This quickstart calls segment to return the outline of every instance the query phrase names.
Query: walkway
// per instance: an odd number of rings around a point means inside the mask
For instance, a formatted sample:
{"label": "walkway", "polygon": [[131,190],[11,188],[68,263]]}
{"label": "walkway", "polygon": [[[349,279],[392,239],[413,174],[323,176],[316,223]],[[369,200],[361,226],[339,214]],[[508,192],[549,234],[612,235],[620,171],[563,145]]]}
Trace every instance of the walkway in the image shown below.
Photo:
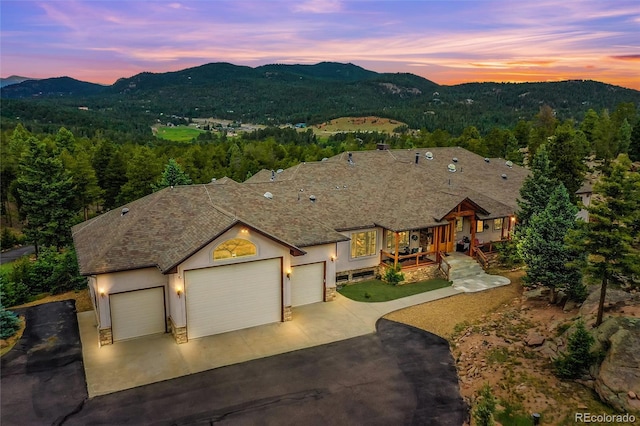
{"label": "walkway", "polygon": [[510,284],[510,280],[503,276],[487,274],[477,262],[472,258],[463,254],[457,253],[451,253],[446,259],[451,266],[450,277],[453,288],[468,293],[481,291]]}

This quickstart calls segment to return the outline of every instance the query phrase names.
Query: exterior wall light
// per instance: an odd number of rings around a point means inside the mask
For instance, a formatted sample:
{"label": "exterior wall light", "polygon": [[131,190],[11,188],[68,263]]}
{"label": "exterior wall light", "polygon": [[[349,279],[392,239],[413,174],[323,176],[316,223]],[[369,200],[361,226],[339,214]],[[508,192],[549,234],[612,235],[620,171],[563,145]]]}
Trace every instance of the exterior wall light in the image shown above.
{"label": "exterior wall light", "polygon": [[177,287],[176,289],[176,293],[179,298],[181,297],[182,293],[182,289],[181,287]]}
{"label": "exterior wall light", "polygon": [[104,289],[100,289],[100,295],[101,297],[105,297],[106,295],[106,294]]}
{"label": "exterior wall light", "polygon": [[286,274],[287,278],[290,279],[291,275],[291,271],[292,273],[291,269],[287,269]]}
{"label": "exterior wall light", "polygon": [[332,256],[330,258],[331,262],[333,262],[338,258],[334,255],[330,255]]}

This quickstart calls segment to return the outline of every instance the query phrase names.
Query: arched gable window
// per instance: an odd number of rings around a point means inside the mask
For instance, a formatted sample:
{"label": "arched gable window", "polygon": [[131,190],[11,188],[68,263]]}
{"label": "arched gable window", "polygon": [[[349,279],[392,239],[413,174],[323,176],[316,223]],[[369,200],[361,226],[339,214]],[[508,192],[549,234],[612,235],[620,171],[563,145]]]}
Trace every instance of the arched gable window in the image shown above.
{"label": "arched gable window", "polygon": [[213,260],[221,260],[239,257],[254,256],[257,254],[257,248],[255,244],[248,240],[239,238],[235,238],[226,241],[218,245],[213,252]]}

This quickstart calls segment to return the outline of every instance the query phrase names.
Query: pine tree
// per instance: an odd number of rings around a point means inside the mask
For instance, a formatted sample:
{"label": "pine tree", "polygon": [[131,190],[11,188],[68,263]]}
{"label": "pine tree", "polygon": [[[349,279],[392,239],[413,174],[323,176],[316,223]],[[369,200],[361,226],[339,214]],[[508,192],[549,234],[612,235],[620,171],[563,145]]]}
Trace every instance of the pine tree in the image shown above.
{"label": "pine tree", "polygon": [[557,181],[552,176],[552,170],[551,165],[545,145],[541,145],[533,159],[531,167],[531,175],[525,179],[520,190],[520,198],[518,201],[519,210],[517,216],[520,230],[517,232],[524,232],[530,220],[533,215],[543,211],[547,204],[550,195],[557,186]]}
{"label": "pine tree", "polygon": [[593,336],[587,331],[582,321],[578,321],[575,332],[568,337],[568,343],[567,352],[554,361],[557,375],[563,378],[577,378],[589,369],[594,360],[594,356],[590,350],[595,340]]}
{"label": "pine tree", "polygon": [[176,161],[175,159],[171,158],[166,165],[161,178],[159,182],[154,185],[154,191],[171,186],[171,187],[179,185],[190,185],[192,181],[188,174],[184,172],[180,165]]}
{"label": "pine tree", "polygon": [[[575,263],[578,254],[565,242],[569,231],[577,227],[576,216],[578,209],[570,200],[564,185],[560,184],[553,193],[545,209],[531,218],[529,225],[520,239],[518,247],[527,267],[524,282],[529,285],[539,284],[548,287],[552,290],[551,302],[555,302],[556,290],[582,286],[582,277],[580,271],[570,264]],[[572,294],[578,292],[574,291],[568,291]]]}
{"label": "pine tree", "polygon": [[622,154],[612,163],[610,171],[595,184],[591,205],[587,207],[590,217],[589,223],[584,224],[583,235],[576,235],[578,246],[588,254],[588,265],[590,273],[601,280],[601,291],[596,326],[602,323],[604,304],[608,283],[621,277],[640,273],[640,235],[640,174],[630,170],[631,163],[628,157]]}
{"label": "pine tree", "polygon": [[582,186],[587,168],[584,162],[585,152],[585,148],[580,141],[580,137],[578,136],[573,128],[573,123],[569,121],[564,123],[556,129],[556,133],[547,145],[547,149],[552,168],[553,176],[560,182],[562,182],[570,195],[572,202],[576,200],[576,192]]}
{"label": "pine tree", "polygon": [[21,160],[20,171],[16,185],[21,201],[21,213],[25,220],[25,233],[30,241],[39,246],[53,246],[60,248],[71,241],[70,227],[76,212],[74,208],[74,195],[75,187],[69,173],[64,169],[61,161],[46,150],[44,143],[32,137],[28,142],[28,149]]}

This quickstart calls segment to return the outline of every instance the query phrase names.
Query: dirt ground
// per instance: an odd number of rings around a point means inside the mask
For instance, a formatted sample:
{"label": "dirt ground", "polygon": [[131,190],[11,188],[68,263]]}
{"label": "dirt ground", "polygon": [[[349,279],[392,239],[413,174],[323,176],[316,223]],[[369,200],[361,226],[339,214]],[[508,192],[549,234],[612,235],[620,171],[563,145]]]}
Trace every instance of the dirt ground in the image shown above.
{"label": "dirt ground", "polygon": [[88,288],[81,290],[77,290],[59,294],[47,296],[37,300],[13,307],[11,308],[18,308],[34,306],[46,303],[71,299],[76,300],[76,312],[82,312],[89,311],[93,309]]}
{"label": "dirt ground", "polygon": [[549,355],[538,345],[529,345],[533,336],[544,339],[555,337],[577,317],[579,311],[564,312],[559,306],[551,305],[545,300],[527,300],[522,297],[521,279],[523,271],[501,273],[512,280],[512,284],[480,293],[459,295],[413,307],[389,314],[385,318],[406,323],[442,336],[449,340],[458,371],[461,394],[472,406],[479,390],[484,384],[490,384],[493,394],[498,400],[498,424],[530,424],[532,413],[541,414],[541,424],[569,425],[574,423],[573,414],[578,411],[587,411],[593,413],[613,413],[612,409],[602,404],[591,390],[577,383],[558,379],[553,373]]}

